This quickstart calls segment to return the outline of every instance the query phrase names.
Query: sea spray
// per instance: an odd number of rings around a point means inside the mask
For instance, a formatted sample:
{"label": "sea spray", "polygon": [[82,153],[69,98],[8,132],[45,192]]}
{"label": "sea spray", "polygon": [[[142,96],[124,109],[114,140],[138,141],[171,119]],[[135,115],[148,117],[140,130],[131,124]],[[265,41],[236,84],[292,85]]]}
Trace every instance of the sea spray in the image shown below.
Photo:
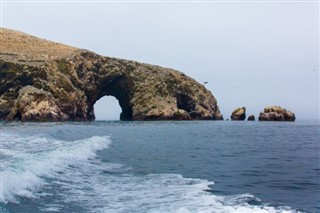
{"label": "sea spray", "polygon": [[[45,183],[46,185],[45,177],[50,177],[67,169],[67,167],[76,165],[88,161],[89,158],[95,157],[98,150],[106,149],[110,143],[110,139],[106,136],[102,137],[96,136],[86,139],[78,140],[71,142],[52,140],[48,140],[43,137],[32,137],[36,143],[32,145],[32,140],[14,135],[11,138],[17,143],[22,143],[17,145],[18,147],[26,141],[29,142],[28,146],[33,148],[32,150],[28,149],[23,153],[8,150],[3,148],[0,152],[11,153],[3,160],[1,168],[2,188],[0,198],[0,202],[4,203],[11,202],[19,202],[15,197],[20,196],[30,198],[35,196],[34,192],[38,191]],[[7,143],[10,143],[10,135],[4,135],[3,140],[4,147]],[[43,151],[42,147],[35,147],[38,142],[43,142],[48,149]],[[51,141],[55,145],[54,149],[50,144]]]}

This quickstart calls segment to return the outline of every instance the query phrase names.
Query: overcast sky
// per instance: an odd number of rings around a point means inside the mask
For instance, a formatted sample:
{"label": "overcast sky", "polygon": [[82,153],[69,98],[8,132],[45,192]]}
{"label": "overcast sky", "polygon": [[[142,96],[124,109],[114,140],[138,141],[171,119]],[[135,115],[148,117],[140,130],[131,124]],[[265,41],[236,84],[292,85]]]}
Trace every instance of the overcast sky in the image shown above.
{"label": "overcast sky", "polygon": [[[225,118],[229,118],[231,113],[235,108],[245,106],[248,114],[258,115],[266,105],[279,105],[296,113],[297,119],[310,118],[319,118],[319,3],[313,2],[225,2],[168,2],[164,3],[156,2],[41,2],[20,2],[4,1],[2,5],[2,23],[3,27],[11,28],[51,40],[94,51],[102,55],[117,57],[173,68],[181,71],[202,83],[208,81],[207,87],[217,99],[221,111]],[[96,104],[96,115],[98,119],[118,119],[121,110],[115,98],[108,98]]]}

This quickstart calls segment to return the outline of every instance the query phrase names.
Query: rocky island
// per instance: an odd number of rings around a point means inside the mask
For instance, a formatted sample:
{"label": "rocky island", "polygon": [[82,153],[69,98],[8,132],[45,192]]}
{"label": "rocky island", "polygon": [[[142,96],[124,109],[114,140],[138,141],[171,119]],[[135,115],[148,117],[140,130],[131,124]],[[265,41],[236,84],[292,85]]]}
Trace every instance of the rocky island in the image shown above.
{"label": "rocky island", "polygon": [[296,118],[294,113],[287,110],[279,106],[268,106],[270,107],[265,107],[263,112],[261,112],[258,119],[260,120],[258,121],[295,121]]}
{"label": "rocky island", "polygon": [[241,121],[245,120],[246,116],[246,108],[244,107],[239,107],[241,108],[237,108],[232,112],[231,116],[231,120],[234,121]]}
{"label": "rocky island", "polygon": [[17,31],[1,28],[0,33],[0,120],[40,121],[86,121],[95,119],[94,110],[94,104],[103,96],[113,96],[118,100],[122,110],[120,120],[222,120],[223,118],[219,110],[215,97],[201,84],[181,72],[175,70],[128,60],[102,56],[90,51],[76,48],[42,39]]}
{"label": "rocky island", "polygon": [[247,120],[250,121],[255,121],[255,116],[254,115],[250,115],[250,117],[249,115]]}

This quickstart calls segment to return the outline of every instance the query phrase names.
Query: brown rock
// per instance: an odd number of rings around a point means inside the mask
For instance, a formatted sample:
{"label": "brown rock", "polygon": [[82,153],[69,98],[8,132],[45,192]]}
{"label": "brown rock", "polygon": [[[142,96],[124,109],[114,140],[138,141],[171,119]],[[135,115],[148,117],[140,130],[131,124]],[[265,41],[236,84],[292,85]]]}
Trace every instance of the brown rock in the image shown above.
{"label": "brown rock", "polygon": [[250,121],[255,121],[255,116],[254,115],[250,115],[247,120]]}
{"label": "brown rock", "polygon": [[264,112],[261,112],[259,116],[259,121],[295,121],[295,114],[279,106],[270,106],[265,108],[264,107]]}
{"label": "brown rock", "polygon": [[245,120],[246,116],[246,108],[244,107],[240,108],[238,108],[233,111],[231,116],[231,120],[240,121],[241,119],[241,121]]}
{"label": "brown rock", "polygon": [[68,116],[61,111],[57,105],[54,98],[51,93],[44,91],[45,90],[35,88],[31,86],[25,86],[19,91],[19,95],[15,102],[13,107],[7,119],[11,120],[32,121],[60,121],[67,120]]}

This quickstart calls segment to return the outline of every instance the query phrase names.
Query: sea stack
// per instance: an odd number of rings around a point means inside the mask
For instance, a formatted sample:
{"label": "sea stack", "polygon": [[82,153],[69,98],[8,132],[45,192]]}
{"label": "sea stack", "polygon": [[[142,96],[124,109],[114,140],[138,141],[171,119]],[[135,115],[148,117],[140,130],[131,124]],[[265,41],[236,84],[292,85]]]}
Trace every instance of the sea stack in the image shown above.
{"label": "sea stack", "polygon": [[237,108],[233,111],[231,116],[231,120],[236,121],[241,121],[245,120],[246,116],[246,108],[244,107],[240,108]]}
{"label": "sea stack", "polygon": [[295,121],[296,118],[294,113],[287,110],[279,106],[270,106],[265,108],[264,107],[264,111],[260,113],[259,117],[259,121]]}
{"label": "sea stack", "polygon": [[250,115],[250,117],[249,115],[247,120],[250,121],[255,121],[255,116],[254,115]]}
{"label": "sea stack", "polygon": [[175,70],[128,60],[102,56],[90,51],[76,48],[42,39],[17,31],[1,28],[0,33],[1,38],[0,47],[0,120],[45,121],[86,121],[95,119],[94,110],[94,105],[101,97],[110,95],[118,99],[122,112],[120,116],[120,120],[222,120],[223,118],[219,110],[215,97],[201,84],[181,72]]}

